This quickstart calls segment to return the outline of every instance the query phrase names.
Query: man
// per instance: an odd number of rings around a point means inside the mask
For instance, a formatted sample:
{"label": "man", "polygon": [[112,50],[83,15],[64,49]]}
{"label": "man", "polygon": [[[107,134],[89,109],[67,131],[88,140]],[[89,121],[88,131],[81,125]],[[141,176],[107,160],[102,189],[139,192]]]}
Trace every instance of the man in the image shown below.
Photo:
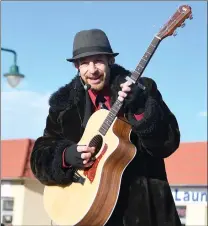
{"label": "man", "polygon": [[91,167],[94,161],[91,157],[95,151],[93,147],[83,146],[78,146],[77,144],[81,138],[88,119],[92,113],[100,108],[100,102],[105,107],[110,108],[117,98],[121,101],[124,101],[119,116],[125,116],[132,126],[131,140],[137,148],[137,153],[134,159],[129,165],[124,172],[118,201],[113,213],[106,225],[111,226],[177,226],[181,225],[167,180],[164,162],[164,158],[169,156],[177,150],[180,140],[180,135],[178,125],[176,119],[164,102],[155,82],[149,78],[141,78],[139,82],[147,88],[145,90],[139,89],[137,85],[133,84],[125,79],[130,72],[119,65],[115,64],[115,57],[119,53],[113,53],[110,43],[106,35],[102,30],[96,29],[80,31],[75,36],[73,48],[73,58],[67,60],[73,62],[78,71],[78,75],[73,78],[71,82],[60,89],[52,95],[49,101],[50,107],[43,136],[36,140],[31,157],[31,167],[34,174],[40,182],[46,185],[66,185],[73,181],[73,169]]}

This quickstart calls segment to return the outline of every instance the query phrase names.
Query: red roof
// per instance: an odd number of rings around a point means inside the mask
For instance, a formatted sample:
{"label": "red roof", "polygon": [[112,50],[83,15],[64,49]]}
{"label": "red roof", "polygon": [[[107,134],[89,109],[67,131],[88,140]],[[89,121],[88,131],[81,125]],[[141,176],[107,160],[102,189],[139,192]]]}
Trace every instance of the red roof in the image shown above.
{"label": "red roof", "polygon": [[1,178],[3,179],[12,178],[33,177],[33,175],[30,169],[29,157],[34,143],[34,140],[28,139],[19,139],[17,140],[3,140],[1,143]]}
{"label": "red roof", "polygon": [[169,157],[170,158],[165,159],[166,168],[168,179],[170,184],[174,185],[175,184],[180,185],[178,184],[185,185],[207,185],[207,142],[194,142],[190,143],[181,143],[179,149]]}
{"label": "red roof", "polygon": [[[182,143],[176,152],[169,157],[165,159],[166,170],[169,182],[172,185],[207,185],[207,142],[195,142],[191,143]],[[1,172],[1,179],[16,178],[34,178],[34,177],[30,168],[30,162],[29,160],[33,145],[34,145],[34,140],[28,139],[21,139],[17,140],[3,140],[1,143],[1,155],[2,159]]]}

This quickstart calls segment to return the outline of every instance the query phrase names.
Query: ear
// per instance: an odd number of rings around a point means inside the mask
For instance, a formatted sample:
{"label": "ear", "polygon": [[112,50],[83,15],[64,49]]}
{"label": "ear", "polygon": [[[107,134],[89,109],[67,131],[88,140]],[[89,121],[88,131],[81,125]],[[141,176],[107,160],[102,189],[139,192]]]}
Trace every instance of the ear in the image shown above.
{"label": "ear", "polygon": [[108,65],[111,65],[115,63],[115,58],[113,57],[109,57],[108,63],[110,64]]}
{"label": "ear", "polygon": [[79,70],[79,62],[78,61],[74,61],[74,64],[75,68]]}

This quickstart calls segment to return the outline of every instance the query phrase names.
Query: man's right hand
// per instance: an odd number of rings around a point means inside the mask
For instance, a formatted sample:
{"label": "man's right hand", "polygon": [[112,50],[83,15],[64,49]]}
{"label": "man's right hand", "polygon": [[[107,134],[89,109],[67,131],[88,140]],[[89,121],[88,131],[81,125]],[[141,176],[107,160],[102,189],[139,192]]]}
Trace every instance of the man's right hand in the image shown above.
{"label": "man's right hand", "polygon": [[65,161],[67,164],[72,166],[76,168],[86,168],[92,166],[93,162],[94,164],[94,159],[92,159],[92,155],[94,154],[95,150],[95,148],[93,147],[83,146],[75,144],[67,148],[65,152]]}

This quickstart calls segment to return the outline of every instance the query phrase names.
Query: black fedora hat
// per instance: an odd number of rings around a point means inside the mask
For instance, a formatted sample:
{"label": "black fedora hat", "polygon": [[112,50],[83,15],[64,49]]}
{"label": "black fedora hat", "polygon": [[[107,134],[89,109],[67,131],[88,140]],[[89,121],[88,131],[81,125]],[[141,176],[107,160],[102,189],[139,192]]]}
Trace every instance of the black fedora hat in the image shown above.
{"label": "black fedora hat", "polygon": [[73,57],[68,59],[67,60],[67,61],[72,62],[76,60],[77,59],[89,56],[101,54],[111,55],[115,57],[120,53],[113,53],[110,43],[107,36],[102,30],[98,29],[92,29],[90,30],[83,30],[79,32],[75,35],[73,46]]}

